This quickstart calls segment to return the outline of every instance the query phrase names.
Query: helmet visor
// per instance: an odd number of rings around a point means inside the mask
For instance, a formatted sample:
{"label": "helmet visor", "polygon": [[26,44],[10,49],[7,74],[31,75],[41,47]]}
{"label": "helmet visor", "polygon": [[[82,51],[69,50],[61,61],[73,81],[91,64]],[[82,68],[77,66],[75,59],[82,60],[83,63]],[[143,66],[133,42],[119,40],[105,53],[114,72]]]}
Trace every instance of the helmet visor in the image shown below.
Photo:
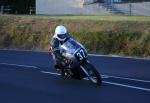
{"label": "helmet visor", "polygon": [[65,39],[66,38],[66,34],[58,34],[57,36],[61,39]]}

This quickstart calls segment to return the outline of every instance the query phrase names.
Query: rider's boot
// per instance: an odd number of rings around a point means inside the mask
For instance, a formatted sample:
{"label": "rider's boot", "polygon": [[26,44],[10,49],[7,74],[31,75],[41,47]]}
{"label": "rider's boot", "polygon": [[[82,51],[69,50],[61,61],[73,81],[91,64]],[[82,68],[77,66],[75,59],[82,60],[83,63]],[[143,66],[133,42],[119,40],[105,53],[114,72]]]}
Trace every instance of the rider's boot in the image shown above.
{"label": "rider's boot", "polygon": [[65,77],[65,73],[64,68],[61,67],[57,65],[53,66],[55,67],[55,69],[61,73],[61,77]]}

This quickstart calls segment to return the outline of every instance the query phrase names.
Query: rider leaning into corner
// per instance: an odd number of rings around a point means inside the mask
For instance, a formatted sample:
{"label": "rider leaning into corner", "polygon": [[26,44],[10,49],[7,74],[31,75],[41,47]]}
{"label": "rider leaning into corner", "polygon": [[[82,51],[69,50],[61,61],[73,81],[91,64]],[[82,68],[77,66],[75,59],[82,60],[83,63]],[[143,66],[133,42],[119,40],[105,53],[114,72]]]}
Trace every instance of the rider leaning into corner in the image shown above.
{"label": "rider leaning into corner", "polygon": [[[62,55],[61,51],[59,47],[61,44],[62,46],[64,42],[65,43],[70,37],[70,35],[69,35],[67,30],[65,26],[61,25],[60,25],[56,27],[55,32],[50,42],[51,48],[49,48],[53,50],[53,55],[54,53],[53,58],[55,63],[54,64],[55,69],[59,70],[60,71],[62,76],[65,76],[64,68],[62,67],[66,64],[63,65],[63,62],[68,62],[70,61],[65,61],[65,59]],[[49,51],[51,51],[50,49]]]}
{"label": "rider leaning into corner", "polygon": [[[66,27],[62,26],[64,25],[60,25],[56,27],[55,32],[50,43],[51,46],[49,50],[49,54],[52,54],[54,62],[54,67],[61,72],[61,76],[64,77],[72,77],[76,79],[81,79],[85,77],[89,77],[87,78],[93,83],[99,85],[101,84],[101,78],[99,73],[96,69],[88,60],[87,56],[87,52],[85,48],[76,41],[70,36],[69,35],[67,31]],[[63,46],[69,42],[70,44],[69,40],[72,40],[72,43],[74,43],[80,47],[76,49],[79,51],[75,51],[76,55],[75,53],[74,55],[79,58],[78,59],[82,61],[82,65],[80,62],[79,65],[80,68],[77,68],[76,71],[72,72],[71,71],[70,69],[71,67],[72,66],[67,64],[72,64],[73,62],[70,58],[70,60],[64,55],[66,51],[64,50],[66,49],[62,48]],[[67,48],[70,49],[72,48]],[[66,67],[69,66],[68,68]],[[78,64],[77,62],[76,64]]]}

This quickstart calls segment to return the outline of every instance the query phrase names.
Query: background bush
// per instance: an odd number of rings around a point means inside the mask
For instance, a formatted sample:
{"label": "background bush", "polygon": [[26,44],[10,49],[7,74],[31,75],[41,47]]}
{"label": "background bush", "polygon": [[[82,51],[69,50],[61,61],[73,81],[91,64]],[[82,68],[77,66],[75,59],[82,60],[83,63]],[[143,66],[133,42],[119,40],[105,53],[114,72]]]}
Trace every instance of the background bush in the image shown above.
{"label": "background bush", "polygon": [[49,17],[24,16],[17,16],[3,15],[5,16],[0,16],[0,48],[22,49],[37,50],[47,50],[49,46],[49,40],[50,40],[57,25],[62,24],[66,26],[69,30],[70,35],[76,39],[80,42],[87,48],[90,53],[107,54],[111,54],[137,56],[143,56],[147,57],[150,56],[150,19],[149,21],[137,20],[138,21],[130,20],[123,20],[119,21],[109,20],[100,20],[72,19],[68,19]]}

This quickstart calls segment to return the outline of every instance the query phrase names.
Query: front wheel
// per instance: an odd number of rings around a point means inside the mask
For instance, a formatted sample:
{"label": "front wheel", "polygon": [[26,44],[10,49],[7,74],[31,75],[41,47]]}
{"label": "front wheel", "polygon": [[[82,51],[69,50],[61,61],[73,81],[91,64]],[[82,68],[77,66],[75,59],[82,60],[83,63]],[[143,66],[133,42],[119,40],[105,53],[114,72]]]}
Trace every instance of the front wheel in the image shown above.
{"label": "front wheel", "polygon": [[102,82],[101,77],[99,73],[92,64],[91,64],[87,62],[87,63],[82,66],[81,67],[81,68],[87,76],[89,80],[93,83],[97,85],[101,85]]}

